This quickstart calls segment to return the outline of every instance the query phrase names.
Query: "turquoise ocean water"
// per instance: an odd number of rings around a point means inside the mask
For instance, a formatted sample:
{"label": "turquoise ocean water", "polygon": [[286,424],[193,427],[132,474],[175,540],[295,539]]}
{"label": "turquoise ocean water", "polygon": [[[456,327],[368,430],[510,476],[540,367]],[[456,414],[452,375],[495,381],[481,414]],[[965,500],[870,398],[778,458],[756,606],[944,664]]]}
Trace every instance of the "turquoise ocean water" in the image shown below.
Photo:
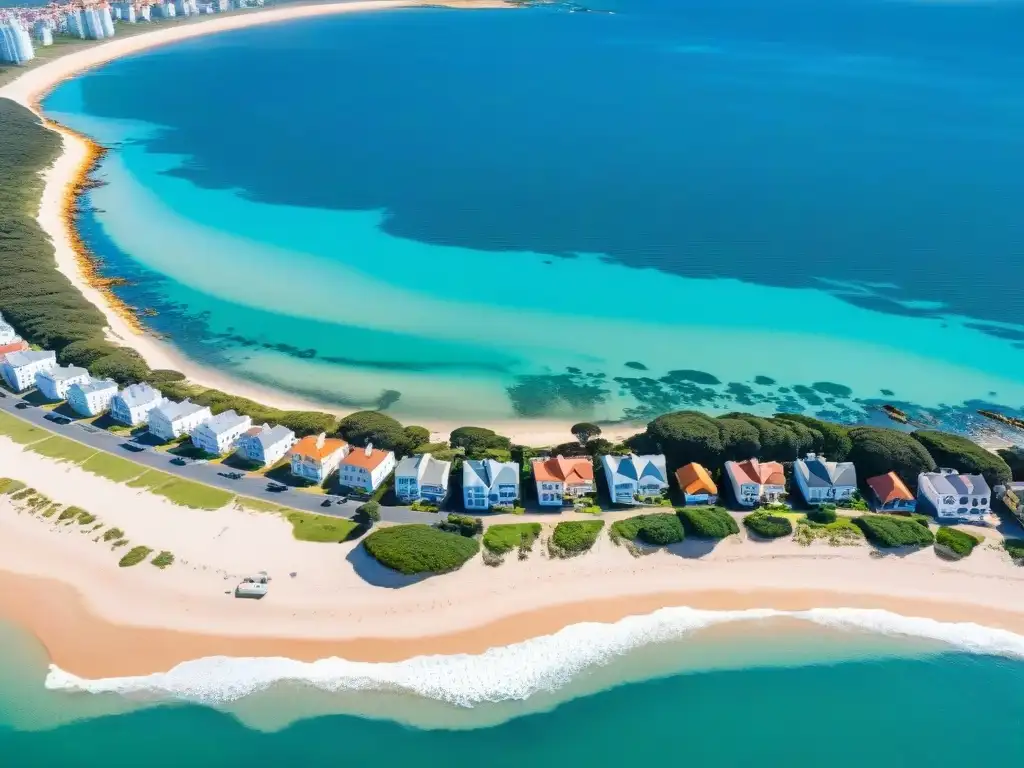
{"label": "turquoise ocean water", "polygon": [[118,291],[189,356],[236,375],[336,404],[381,407],[406,418],[480,420],[517,416],[647,417],[671,409],[802,411],[845,420],[873,420],[879,403],[892,402],[963,429],[979,406],[1017,413],[1024,400],[1021,273],[1024,136],[1023,58],[1015,30],[1024,27],[1020,3],[892,2],[888,0],[721,0],[606,0],[586,13],[561,4],[514,11],[401,10],[303,21],[206,37],[118,61],[62,85],[44,103],[49,114],[113,147],[80,225],[109,272],[133,281]]}

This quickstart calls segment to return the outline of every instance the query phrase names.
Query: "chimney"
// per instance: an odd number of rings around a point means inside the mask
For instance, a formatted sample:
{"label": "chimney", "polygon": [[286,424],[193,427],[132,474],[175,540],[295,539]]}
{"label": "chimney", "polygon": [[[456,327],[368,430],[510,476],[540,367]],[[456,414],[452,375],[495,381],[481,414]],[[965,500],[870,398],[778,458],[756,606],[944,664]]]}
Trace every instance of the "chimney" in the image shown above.
{"label": "chimney", "polygon": [[370,444],[369,442],[364,450],[365,454],[365,456],[369,457],[372,453],[373,449],[373,445],[371,441]]}
{"label": "chimney", "polygon": [[323,449],[325,442],[326,438],[326,434],[322,432],[318,436],[316,442],[316,447],[318,450]]}
{"label": "chimney", "polygon": [[816,454],[813,452],[808,452],[806,455],[806,459],[809,461],[813,461],[816,457]]}

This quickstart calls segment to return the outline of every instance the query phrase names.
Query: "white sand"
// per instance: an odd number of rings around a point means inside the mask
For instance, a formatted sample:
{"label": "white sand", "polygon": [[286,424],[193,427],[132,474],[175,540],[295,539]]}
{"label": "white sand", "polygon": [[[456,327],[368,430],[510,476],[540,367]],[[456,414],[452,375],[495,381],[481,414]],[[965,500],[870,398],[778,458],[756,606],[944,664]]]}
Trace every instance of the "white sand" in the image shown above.
{"label": "white sand", "polygon": [[[81,272],[62,213],[62,206],[69,187],[75,183],[88,157],[88,145],[74,134],[58,129],[62,137],[63,152],[52,167],[44,173],[45,184],[38,220],[54,244],[58,268],[106,316],[110,340],[137,350],[151,367],[180,370],[195,384],[215,388],[279,408],[297,410],[321,410],[343,415],[352,412],[235,378],[192,362],[170,344],[150,334],[137,332],[108,302],[103,293],[92,286]],[[426,0],[364,0],[353,2],[282,8],[221,17],[120,38],[69,54],[31,69],[0,90],[0,97],[9,98],[39,113],[38,104],[43,96],[64,80],[117,58],[202,35],[281,21],[344,13],[426,5],[443,5],[455,8],[497,8],[510,6],[500,0],[451,0],[439,3]],[[523,419],[494,421],[483,424],[521,444],[550,445],[571,440],[568,421]],[[441,420],[424,423],[437,439],[445,439],[460,423]],[[625,424],[610,430],[606,437],[617,442],[641,430],[643,425]]]}

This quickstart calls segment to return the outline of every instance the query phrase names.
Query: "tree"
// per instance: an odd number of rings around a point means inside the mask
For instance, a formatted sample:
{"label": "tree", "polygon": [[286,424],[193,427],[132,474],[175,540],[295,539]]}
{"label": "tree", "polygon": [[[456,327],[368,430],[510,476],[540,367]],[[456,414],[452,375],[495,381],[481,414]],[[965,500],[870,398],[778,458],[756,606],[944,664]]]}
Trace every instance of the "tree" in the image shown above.
{"label": "tree", "polygon": [[410,451],[428,443],[430,438],[430,432],[425,427],[414,425],[404,427],[404,432]]}
{"label": "tree", "polygon": [[480,427],[462,426],[453,431],[450,436],[450,443],[453,448],[465,448],[466,455],[471,458],[482,456],[488,449],[511,450],[511,443],[510,439],[499,435],[492,430]]}
{"label": "tree", "polygon": [[128,385],[147,380],[150,370],[148,366],[138,353],[130,349],[116,349],[112,353],[95,360],[90,366],[90,373],[97,378],[110,378],[123,385]]}
{"label": "tree", "polygon": [[371,527],[381,520],[380,505],[374,501],[369,501],[359,506],[356,511],[356,519]]}
{"label": "tree", "polygon": [[97,360],[111,354],[115,348],[104,339],[84,340],[73,342],[62,349],[60,353],[60,361],[64,365],[88,368]]}
{"label": "tree", "polygon": [[834,461],[843,461],[848,458],[852,443],[848,429],[842,425],[824,421],[808,416],[800,414],[780,414],[775,417],[776,420],[797,423],[813,430],[821,435],[821,444],[816,447],[817,452]]}
{"label": "tree", "polygon": [[402,425],[395,419],[377,411],[360,411],[345,417],[338,424],[338,434],[350,444],[358,446],[366,446],[372,443],[374,447],[386,450],[392,450],[403,456],[410,451],[409,440]]}
{"label": "tree", "polygon": [[681,411],[660,416],[648,424],[647,434],[660,452],[666,455],[669,466],[678,467],[691,462],[697,462],[707,466],[716,466],[721,463],[723,451],[720,426],[716,420],[704,414],[693,411]]}
{"label": "tree", "polygon": [[596,438],[587,442],[585,447],[587,455],[594,456],[607,455],[612,453],[614,446],[610,441],[603,438]]}
{"label": "tree", "polygon": [[581,445],[586,445],[592,438],[596,438],[602,434],[601,428],[597,425],[592,423],[582,422],[573,425],[570,431],[577,439]]}
{"label": "tree", "polygon": [[1014,481],[1024,480],[1024,451],[1014,445],[1013,447],[998,450],[997,455],[1001,457],[1011,469],[1012,477]]}
{"label": "tree", "polygon": [[1001,457],[983,448],[967,438],[932,430],[919,430],[912,433],[913,438],[920,442],[928,451],[939,467],[948,467],[967,474],[981,474],[990,486],[1009,483],[1012,479],[1011,469]]}
{"label": "tree", "polygon": [[849,430],[851,446],[847,459],[855,464],[860,480],[864,480],[893,471],[912,489],[916,488],[918,475],[922,472],[934,471],[936,467],[935,461],[926,448],[909,434],[893,429],[873,427],[856,427]]}

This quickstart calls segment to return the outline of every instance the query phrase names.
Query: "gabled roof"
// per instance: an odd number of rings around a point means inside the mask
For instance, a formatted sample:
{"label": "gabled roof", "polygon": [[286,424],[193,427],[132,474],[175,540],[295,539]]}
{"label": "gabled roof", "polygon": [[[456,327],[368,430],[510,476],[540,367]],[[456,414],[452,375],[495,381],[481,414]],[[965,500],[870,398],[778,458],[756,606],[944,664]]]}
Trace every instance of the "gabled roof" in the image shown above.
{"label": "gabled roof", "polygon": [[590,458],[557,456],[545,459],[533,459],[532,464],[533,471],[536,480],[544,482],[564,482],[568,484],[578,484],[592,482],[594,478],[593,465]]}
{"label": "gabled roof", "polygon": [[292,454],[317,460],[321,460],[347,447],[348,443],[341,439],[329,438],[322,434],[318,435],[311,435],[300,439],[292,449]]}
{"label": "gabled roof", "polygon": [[37,375],[42,375],[55,381],[59,381],[74,378],[78,378],[84,376],[88,376],[88,371],[84,368],[73,366],[61,367],[63,366],[57,366],[46,371],[42,371]]}
{"label": "gabled roof", "polygon": [[207,408],[202,406],[187,399],[180,402],[168,401],[157,406],[153,411],[154,414],[158,412],[171,422],[199,412]]}
{"label": "gabled roof", "polygon": [[447,487],[448,479],[450,472],[451,463],[447,461],[442,461],[435,458],[429,453],[407,456],[398,462],[395,472],[396,477],[406,476],[419,477],[422,468],[421,482],[425,484],[442,486]]}
{"label": "gabled roof", "polygon": [[160,392],[148,384],[144,383],[138,383],[127,387],[119,393],[119,396],[128,408],[164,399]]}
{"label": "gabled roof", "polygon": [[914,497],[900,478],[893,471],[886,474],[869,478],[866,482],[880,502],[884,504],[897,500],[912,501]]}
{"label": "gabled roof", "polygon": [[91,379],[84,383],[76,383],[72,385],[70,389],[79,391],[83,394],[89,394],[118,388],[117,383],[109,379]]}
{"label": "gabled roof", "polygon": [[354,448],[342,462],[342,465],[359,467],[371,471],[383,463],[388,456],[393,455],[392,451],[387,451],[373,448],[372,445],[365,448]]}
{"label": "gabled roof", "polygon": [[795,471],[800,473],[808,487],[816,487],[827,488],[837,486],[855,486],[857,482],[855,466],[850,462],[829,462],[824,457],[809,453],[805,459],[798,459],[794,465]]}
{"label": "gabled roof", "polygon": [[680,488],[683,493],[689,495],[706,493],[712,495],[717,495],[718,491],[717,487],[704,467],[697,463],[690,463],[677,469],[675,474]]}
{"label": "gabled roof", "polygon": [[921,479],[929,482],[939,494],[964,495],[990,495],[990,488],[982,475],[967,475],[941,471],[933,473],[922,473]]}
{"label": "gabled roof", "polygon": [[40,351],[27,350],[9,353],[5,357],[6,363],[13,368],[20,367],[45,360],[55,360],[55,352],[46,350]]}
{"label": "gabled roof", "polygon": [[262,426],[253,427],[246,431],[245,436],[250,439],[258,441],[263,448],[267,448],[285,440],[290,441],[294,439],[294,432],[288,428],[281,425],[276,425],[272,427],[265,422]]}
{"label": "gabled roof", "polygon": [[611,471],[615,477],[610,478],[612,482],[627,480],[637,482],[644,478],[652,478],[663,484],[667,485],[665,465],[665,457],[661,455],[637,455],[631,454],[627,456],[606,455],[602,457],[602,461],[607,471]]}
{"label": "gabled roof", "polygon": [[463,462],[463,470],[464,483],[468,480],[475,479],[489,488],[501,484],[513,484],[518,485],[519,477],[519,465],[514,462],[501,463],[489,458],[485,460],[471,460]]}
{"label": "gabled roof", "polygon": [[235,410],[228,410],[213,416],[198,428],[208,431],[215,435],[230,431],[242,424],[250,422],[250,417],[239,415]]}
{"label": "gabled roof", "polygon": [[7,355],[11,353],[29,350],[29,345],[23,339],[6,344],[0,345],[0,362]]}
{"label": "gabled roof", "polygon": [[783,465],[778,462],[761,462],[755,458],[739,462],[726,462],[726,471],[734,473],[740,483],[751,483],[761,485],[785,486],[785,475]]}

